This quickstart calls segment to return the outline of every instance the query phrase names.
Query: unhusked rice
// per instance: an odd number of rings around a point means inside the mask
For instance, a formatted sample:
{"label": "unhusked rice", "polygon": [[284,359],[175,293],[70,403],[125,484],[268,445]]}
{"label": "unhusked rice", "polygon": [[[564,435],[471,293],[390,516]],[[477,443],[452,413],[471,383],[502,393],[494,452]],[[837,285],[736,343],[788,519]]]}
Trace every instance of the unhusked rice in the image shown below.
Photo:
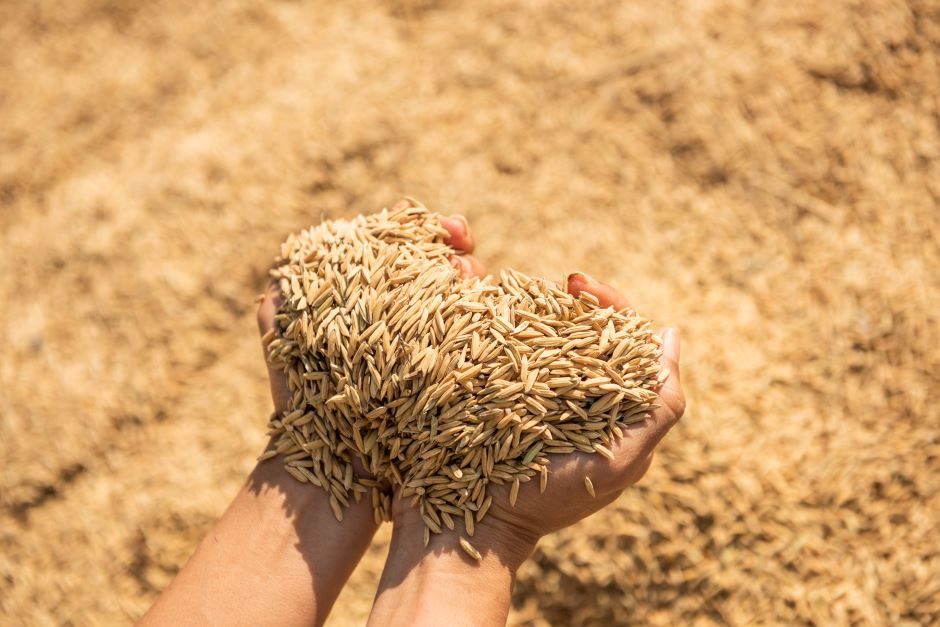
{"label": "unhusked rice", "polygon": [[412,200],[404,207],[346,221],[330,221],[288,237],[272,272],[283,298],[268,338],[268,359],[286,372],[291,395],[287,411],[270,419],[276,449],[293,477],[327,490],[337,520],[351,500],[370,499],[377,522],[390,519],[392,491],[398,489],[417,508],[431,533],[454,528],[458,518],[470,536],[491,505],[490,485],[511,484],[510,501],[514,506],[521,484],[538,474],[541,492],[546,486],[550,454],[595,453],[612,458],[611,448],[625,425],[644,419],[656,405],[662,341],[634,311],[602,308],[595,297],[585,292],[576,298],[549,282],[511,270],[483,279],[463,279],[448,260],[455,251],[443,242],[447,234],[436,215]]}

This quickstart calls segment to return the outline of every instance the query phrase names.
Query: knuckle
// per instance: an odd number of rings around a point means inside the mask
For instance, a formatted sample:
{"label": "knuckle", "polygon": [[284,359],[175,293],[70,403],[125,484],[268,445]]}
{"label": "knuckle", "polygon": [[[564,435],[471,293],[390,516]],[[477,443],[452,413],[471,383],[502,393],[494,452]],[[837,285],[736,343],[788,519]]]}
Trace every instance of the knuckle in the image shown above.
{"label": "knuckle", "polygon": [[264,300],[262,300],[257,309],[256,314],[256,320],[259,325],[260,326],[265,324],[267,320],[267,312],[270,306],[269,303],[269,297],[265,296]]}
{"label": "knuckle", "polygon": [[675,417],[676,423],[685,414],[687,404],[683,393],[679,392],[672,395],[670,406]]}

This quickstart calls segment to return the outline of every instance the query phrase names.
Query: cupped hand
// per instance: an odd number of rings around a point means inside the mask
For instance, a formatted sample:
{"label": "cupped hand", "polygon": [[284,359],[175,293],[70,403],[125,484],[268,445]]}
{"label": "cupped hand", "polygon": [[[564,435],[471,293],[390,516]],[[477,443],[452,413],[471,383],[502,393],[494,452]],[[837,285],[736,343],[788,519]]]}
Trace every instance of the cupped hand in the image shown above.
{"label": "cupped hand", "polygon": [[[669,374],[659,390],[659,406],[644,421],[631,424],[623,430],[623,437],[614,440],[610,447],[614,457],[610,460],[598,454],[573,453],[562,455],[549,455],[549,478],[544,493],[540,492],[540,482],[537,476],[521,485],[515,505],[509,503],[509,485],[491,485],[493,502],[484,519],[476,525],[471,541],[481,553],[508,549],[517,553],[507,558],[518,563],[532,550],[540,537],[573,524],[611,503],[627,488],[641,479],[650,466],[655,446],[679,420],[685,411],[685,398],[681,389],[679,364],[680,338],[678,330],[670,328],[661,332],[664,344],[661,365],[669,370]],[[593,294],[602,306],[617,309],[629,307],[627,300],[613,288],[581,274],[573,274],[567,278],[567,290],[575,296],[584,291]],[[406,501],[397,498],[393,503],[393,521],[400,532],[415,537],[410,542],[422,543],[423,525],[419,512]],[[454,543],[454,539],[434,536],[431,544]],[[589,493],[585,477],[590,479],[594,494]]]}
{"label": "cupped hand", "polygon": [[[472,255],[475,243],[466,218],[459,214],[440,218],[441,225],[448,231],[449,235],[444,241],[455,250],[456,254],[450,258],[451,264],[466,278],[473,276],[484,277],[485,269],[482,263]],[[272,282],[266,291],[257,311],[257,321],[262,340],[265,358],[268,353],[268,343],[274,339],[273,329],[275,317],[282,301],[280,291],[276,283]],[[289,405],[290,395],[286,375],[280,368],[274,367],[265,359],[267,365],[271,391],[275,409],[278,414],[284,413]],[[392,209],[399,209],[414,205],[406,199],[398,202]]]}

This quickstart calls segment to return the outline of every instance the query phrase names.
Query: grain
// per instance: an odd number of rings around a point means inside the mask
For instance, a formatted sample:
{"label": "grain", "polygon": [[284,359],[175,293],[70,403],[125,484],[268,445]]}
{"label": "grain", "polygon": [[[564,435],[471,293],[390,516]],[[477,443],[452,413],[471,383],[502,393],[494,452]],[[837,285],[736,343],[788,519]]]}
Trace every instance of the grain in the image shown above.
{"label": "grain", "polygon": [[338,522],[342,522],[343,518],[343,512],[338,500],[335,494],[331,494],[329,498],[329,503],[334,515]]}
{"label": "grain", "polygon": [[592,497],[596,498],[596,492],[592,480],[587,475],[584,479],[584,485],[586,490],[590,495]]}
{"label": "grain", "polygon": [[482,561],[482,556],[479,552],[469,541],[462,537],[459,540],[459,544],[465,553],[473,559],[477,561]]}
{"label": "grain", "polygon": [[603,445],[598,443],[594,443],[593,447],[596,453],[597,452],[612,462],[615,458],[613,453],[610,449]]}
{"label": "grain", "polygon": [[266,451],[257,457],[257,461],[264,461],[272,458],[278,455],[277,451],[273,449]]}
{"label": "grain", "polygon": [[[0,604],[4,616],[34,616],[31,622],[116,624],[139,617],[195,547],[242,478],[231,470],[260,438],[270,400],[248,318],[265,252],[293,221],[348,216],[394,186],[413,181],[444,198],[465,199],[482,253],[494,263],[560,275],[583,268],[622,287],[642,313],[669,316],[683,327],[687,385],[695,413],[670,433],[649,477],[598,516],[545,539],[520,574],[509,625],[609,625],[771,621],[783,624],[932,624],[940,614],[936,532],[940,499],[940,396],[940,146],[937,0],[715,3],[677,15],[674,3],[530,3],[522,13],[497,2],[268,3],[246,12],[243,3],[146,4],[76,0],[51,13],[40,3],[0,2],[6,49],[17,50],[2,67],[0,193],[6,314],[0,350],[3,534]],[[365,623],[385,551],[370,551],[333,612],[336,625]],[[21,525],[9,516],[47,486],[58,490]],[[89,471],[60,486],[58,474],[78,462]],[[331,87],[328,97],[311,97],[306,74]],[[77,409],[82,420],[43,419],[64,406]],[[199,31],[199,49],[166,37]],[[131,431],[110,421],[125,414],[143,421]],[[20,346],[41,335],[43,347],[34,357]],[[115,59],[128,59],[134,71],[114,73]],[[297,37],[316,36],[322,45],[292,44]]]}
{"label": "grain", "polygon": [[[661,340],[653,335],[649,322],[630,310],[603,309],[587,292],[575,297],[542,280],[508,269],[496,277],[463,279],[447,259],[454,252],[445,242],[438,216],[412,200],[367,217],[330,221],[288,237],[270,275],[282,292],[273,332],[266,335],[269,362],[286,373],[291,397],[285,412],[268,420],[276,447],[265,456],[283,455],[290,476],[328,491],[331,509],[341,522],[343,508],[369,494],[376,521],[389,520],[392,491],[398,489],[421,513],[428,535],[455,529],[455,518],[461,518],[470,537],[492,505],[491,487],[509,484],[508,503],[515,507],[521,484],[539,475],[539,490],[545,492],[550,454],[595,453],[613,460],[611,447],[627,425],[654,409],[660,378]],[[356,473],[353,463],[358,461],[369,474]],[[589,478],[584,485],[594,494]]]}

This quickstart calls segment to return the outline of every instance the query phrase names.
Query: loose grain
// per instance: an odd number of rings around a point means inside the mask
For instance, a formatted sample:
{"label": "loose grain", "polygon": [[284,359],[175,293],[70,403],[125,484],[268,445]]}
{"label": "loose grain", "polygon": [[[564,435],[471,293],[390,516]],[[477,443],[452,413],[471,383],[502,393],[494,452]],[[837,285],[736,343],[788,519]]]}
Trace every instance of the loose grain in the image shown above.
{"label": "loose grain", "polygon": [[[330,221],[287,238],[271,273],[283,298],[266,341],[269,361],[286,372],[290,394],[287,410],[268,423],[276,446],[261,459],[282,455],[291,476],[326,490],[337,521],[348,504],[369,494],[376,521],[389,520],[392,492],[397,489],[421,513],[428,535],[455,528],[454,516],[461,517],[469,536],[491,508],[494,486],[508,486],[510,504],[515,505],[521,483],[539,475],[540,493],[547,489],[549,454],[594,453],[613,459],[611,448],[628,424],[645,419],[656,406],[656,389],[664,379],[658,362],[662,342],[633,310],[603,308],[585,291],[576,298],[547,281],[506,269],[497,277],[463,279],[447,259],[453,254],[437,215],[412,200],[403,206],[347,221]],[[589,477],[584,486],[595,495]],[[356,472],[355,461],[367,472]]]}
{"label": "loose grain", "polygon": [[482,561],[482,556],[479,552],[469,541],[462,537],[459,540],[459,544],[466,554],[476,561]]}
{"label": "loose grain", "polygon": [[584,476],[584,485],[586,490],[591,496],[596,498],[596,492],[592,481],[590,477]]}

